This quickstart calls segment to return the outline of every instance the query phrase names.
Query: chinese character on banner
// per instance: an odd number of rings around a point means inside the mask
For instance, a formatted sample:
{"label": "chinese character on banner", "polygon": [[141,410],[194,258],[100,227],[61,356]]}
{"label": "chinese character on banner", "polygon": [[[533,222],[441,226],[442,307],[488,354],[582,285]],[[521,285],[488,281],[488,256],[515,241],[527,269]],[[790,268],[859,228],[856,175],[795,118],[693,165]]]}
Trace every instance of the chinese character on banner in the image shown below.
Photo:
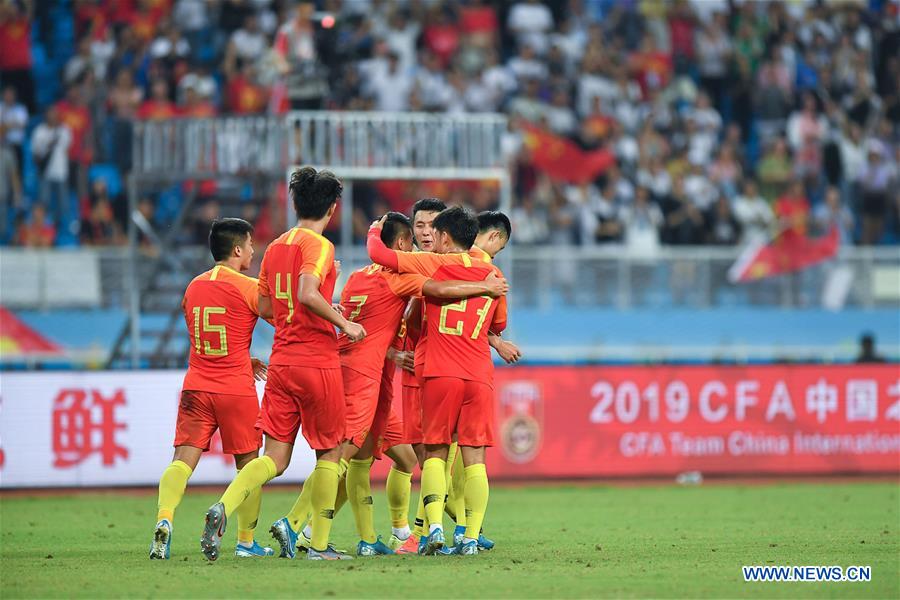
{"label": "chinese character on banner", "polygon": [[217,430],[214,434],[210,441],[207,457],[211,458],[215,457],[221,459],[225,465],[229,465],[234,464],[234,460],[232,456],[224,453],[222,444],[221,431]]}
{"label": "chinese character on banner", "polygon": [[124,390],[118,389],[109,397],[104,397],[98,390],[72,389],[62,389],[54,400],[52,412],[52,444],[54,455],[54,467],[69,468],[79,464],[95,453],[100,455],[103,466],[112,466],[117,458],[127,459],[129,453],[127,449],[116,442],[116,432],[127,428],[126,423],[116,421],[116,408],[126,404]]}
{"label": "chinese character on banner", "polygon": [[900,379],[898,379],[896,383],[888,388],[887,395],[891,398],[897,398],[899,399],[888,407],[885,413],[885,419],[890,420],[900,421]]}
{"label": "chinese character on banner", "polygon": [[820,379],[817,383],[808,387],[806,391],[806,408],[807,412],[816,414],[819,423],[825,422],[828,413],[837,412],[838,398],[837,386],[828,384],[824,379]]}
{"label": "chinese character on banner", "polygon": [[542,395],[540,386],[536,382],[526,381],[511,381],[499,389],[502,451],[508,460],[515,463],[526,463],[531,461],[537,454],[541,444],[542,414]]}
{"label": "chinese character on banner", "polygon": [[878,388],[876,380],[848,380],[846,386],[846,418],[848,422],[859,421],[876,421],[878,413]]}

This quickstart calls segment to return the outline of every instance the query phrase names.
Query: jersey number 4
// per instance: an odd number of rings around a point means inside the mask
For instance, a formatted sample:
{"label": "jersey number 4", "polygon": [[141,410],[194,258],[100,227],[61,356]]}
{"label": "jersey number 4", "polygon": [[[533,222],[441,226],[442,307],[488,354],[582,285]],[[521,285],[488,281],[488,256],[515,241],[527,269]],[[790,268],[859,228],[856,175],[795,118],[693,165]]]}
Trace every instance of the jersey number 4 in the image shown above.
{"label": "jersey number 4", "polygon": [[[218,325],[210,323],[210,315],[225,315],[227,310],[223,307],[193,307],[194,323],[194,344],[196,353],[201,355],[201,353],[212,356],[223,356],[227,355],[227,344],[226,329],[224,325]],[[205,334],[218,334],[219,338],[219,348],[214,348],[208,340],[201,340],[201,331]],[[201,328],[201,312],[202,314],[202,331]]]}
{"label": "jersey number 4", "polygon": [[[455,303],[446,304],[441,308],[439,323],[439,332],[446,335],[462,336],[464,324],[461,318],[453,328],[447,326],[447,318],[450,311],[461,312],[466,312],[468,299],[464,299]],[[476,313],[479,317],[475,327],[469,338],[473,340],[477,339],[482,329],[490,308],[493,302],[493,298],[484,296],[486,301],[482,308],[478,309]]]}

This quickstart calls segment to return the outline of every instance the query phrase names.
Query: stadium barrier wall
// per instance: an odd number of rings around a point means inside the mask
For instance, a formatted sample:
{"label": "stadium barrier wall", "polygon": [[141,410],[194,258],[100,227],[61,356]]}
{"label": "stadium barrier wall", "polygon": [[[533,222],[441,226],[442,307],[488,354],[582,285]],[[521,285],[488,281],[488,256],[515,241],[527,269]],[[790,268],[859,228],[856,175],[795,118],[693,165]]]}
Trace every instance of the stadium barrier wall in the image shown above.
{"label": "stadium barrier wall", "polygon": [[[496,447],[488,452],[488,471],[496,478],[538,478],[667,476],[693,470],[708,474],[781,474],[900,473],[900,367],[891,364],[866,366],[799,366],[517,367],[496,369]],[[154,485],[171,459],[175,417],[183,373],[174,371],[3,373],[0,407],[0,487]],[[232,458],[223,456],[217,437],[192,478],[195,483],[225,483],[234,473]],[[313,453],[299,442],[290,467],[280,482],[299,482],[314,466]],[[376,477],[387,473],[387,461],[379,461]]]}

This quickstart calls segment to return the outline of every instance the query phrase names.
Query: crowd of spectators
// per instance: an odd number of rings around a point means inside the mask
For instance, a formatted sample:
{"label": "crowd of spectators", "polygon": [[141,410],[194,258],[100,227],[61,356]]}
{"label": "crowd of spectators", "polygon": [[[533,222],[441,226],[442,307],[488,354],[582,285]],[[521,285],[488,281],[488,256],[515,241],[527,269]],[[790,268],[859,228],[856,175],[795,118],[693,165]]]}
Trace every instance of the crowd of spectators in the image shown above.
{"label": "crowd of spectators", "polygon": [[[291,109],[470,112],[501,111],[512,119],[503,151],[514,176],[514,244],[599,244],[619,241],[639,252],[670,244],[735,245],[790,229],[817,235],[837,226],[845,244],[896,243],[900,238],[900,4],[896,0],[759,2],[731,0],[504,0],[321,0],[315,3],[290,0],[75,0],[71,2],[0,0],[0,140],[0,241],[24,245],[53,245],[63,229],[85,245],[123,242],[123,198],[109,195],[104,179],[88,177],[91,164],[112,164],[122,176],[129,170],[132,120],[284,112]],[[578,186],[551,180],[532,163],[518,127],[523,120],[537,124],[587,150],[605,148],[614,153],[617,163],[590,183]],[[58,62],[59,95],[41,104],[33,71],[33,51],[53,55],[61,10],[75,28],[69,56]],[[153,198],[147,198],[140,212],[154,215]],[[204,205],[202,219],[215,211]]]}

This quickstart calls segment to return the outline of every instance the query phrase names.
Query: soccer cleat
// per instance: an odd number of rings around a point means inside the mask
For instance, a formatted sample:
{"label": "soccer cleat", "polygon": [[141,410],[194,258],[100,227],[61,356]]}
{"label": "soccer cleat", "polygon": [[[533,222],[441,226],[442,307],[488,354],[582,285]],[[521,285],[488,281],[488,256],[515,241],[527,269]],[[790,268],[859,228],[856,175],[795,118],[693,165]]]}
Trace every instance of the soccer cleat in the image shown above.
{"label": "soccer cleat", "polygon": [[424,536],[420,536],[417,549],[417,553],[420,555],[424,555],[428,536],[422,535]]}
{"label": "soccer cleat", "polygon": [[309,546],[307,554],[307,560],[351,560],[354,558],[348,554],[342,553],[335,550],[329,546],[329,548],[323,551],[318,551]]}
{"label": "soccer cleat", "polygon": [[270,547],[260,546],[254,539],[252,546],[246,546],[239,544],[236,547],[235,552],[235,556],[240,557],[259,557],[274,556],[274,550]]}
{"label": "soccer cleat", "polygon": [[308,551],[311,546],[311,538],[306,535],[305,531],[302,529],[297,533],[297,537],[296,546],[297,550],[304,553]]}
{"label": "soccer cleat", "polygon": [[456,525],[454,532],[453,538],[454,546],[459,545],[462,541],[466,530],[466,526]]}
{"label": "soccer cleat", "polygon": [[279,557],[293,559],[296,554],[296,550],[298,543],[298,533],[293,530],[287,518],[283,518],[272,524],[270,531],[272,536],[279,545],[280,549]]}
{"label": "soccer cleat", "polygon": [[219,550],[222,538],[226,530],[227,520],[225,513],[224,505],[220,502],[210,507],[206,514],[205,525],[201,540],[201,551],[206,558],[210,561],[215,561],[219,556]]}
{"label": "soccer cleat", "polygon": [[170,558],[170,551],[172,532],[172,523],[167,519],[163,519],[158,522],[155,529],[153,542],[151,543],[149,555],[149,559],[160,559],[164,560]]}
{"label": "soccer cleat", "polygon": [[485,550],[489,551],[493,549],[495,545],[494,541],[487,538],[482,534],[484,533],[479,533],[479,536],[477,540],[477,544],[478,550]]}
{"label": "soccer cleat", "polygon": [[476,540],[472,540],[468,542],[463,542],[457,546],[457,554],[464,556],[469,555],[477,555],[479,552],[478,543]]}
{"label": "soccer cleat", "polygon": [[388,547],[396,552],[398,550],[407,542],[409,535],[406,539],[402,539],[393,534],[392,534],[388,542]]}
{"label": "soccer cleat", "polygon": [[433,555],[444,546],[445,542],[444,534],[442,528],[436,528],[427,536],[423,555]]}
{"label": "soccer cleat", "polygon": [[447,556],[458,555],[460,546],[459,544],[451,546],[445,546],[435,553],[438,556]]}
{"label": "soccer cleat", "polygon": [[419,554],[419,549],[420,537],[412,533],[399,547],[395,549],[395,554]]}
{"label": "soccer cleat", "polygon": [[369,543],[361,540],[358,544],[357,549],[357,556],[364,556],[393,555],[395,552],[381,541],[381,536],[378,536],[375,543]]}

